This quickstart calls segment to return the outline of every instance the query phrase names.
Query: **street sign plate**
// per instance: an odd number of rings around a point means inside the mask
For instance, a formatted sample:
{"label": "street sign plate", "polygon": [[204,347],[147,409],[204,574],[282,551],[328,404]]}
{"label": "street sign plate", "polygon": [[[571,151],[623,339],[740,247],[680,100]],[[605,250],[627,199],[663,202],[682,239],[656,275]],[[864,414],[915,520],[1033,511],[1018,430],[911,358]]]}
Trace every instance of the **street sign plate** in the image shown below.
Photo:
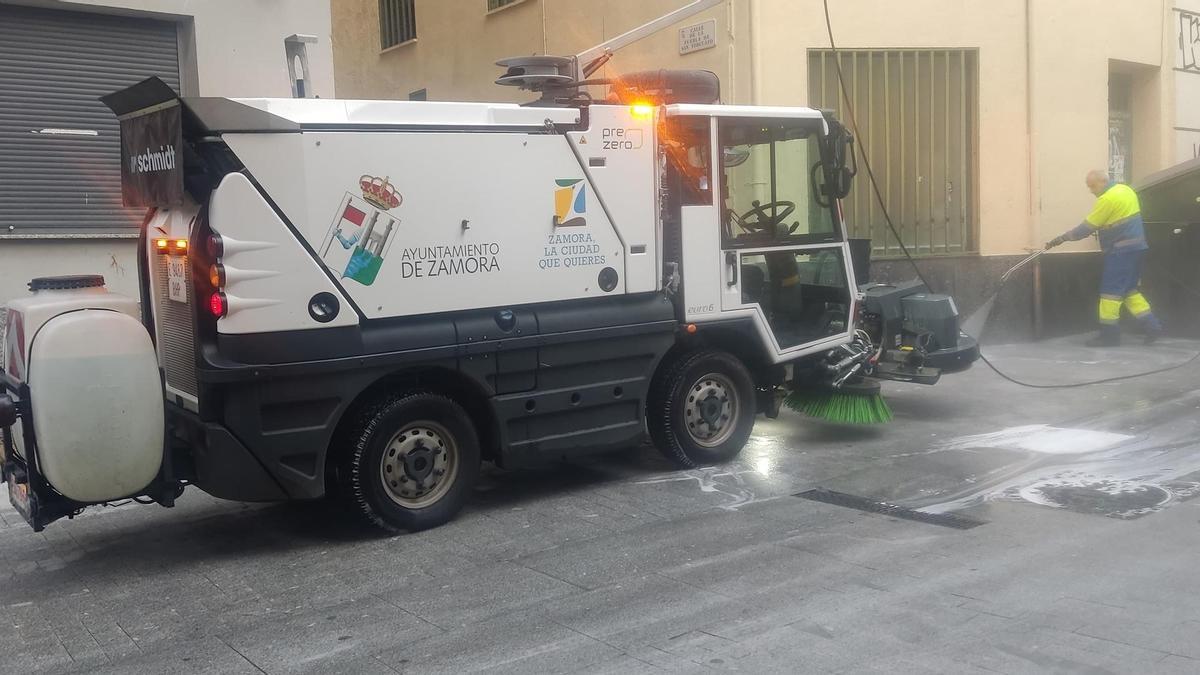
{"label": "street sign plate", "polygon": [[681,55],[716,47],[716,19],[711,19],[702,23],[684,27],[679,29],[679,54]]}

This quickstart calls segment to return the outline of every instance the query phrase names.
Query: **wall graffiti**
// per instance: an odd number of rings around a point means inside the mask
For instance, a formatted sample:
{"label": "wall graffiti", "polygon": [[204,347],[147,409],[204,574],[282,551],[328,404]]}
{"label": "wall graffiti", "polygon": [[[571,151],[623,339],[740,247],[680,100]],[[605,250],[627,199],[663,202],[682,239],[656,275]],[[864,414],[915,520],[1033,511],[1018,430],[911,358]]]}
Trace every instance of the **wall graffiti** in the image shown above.
{"label": "wall graffiti", "polygon": [[1200,14],[1195,14],[1184,11],[1179,11],[1179,30],[1178,41],[1180,52],[1179,68],[1186,71],[1200,72]]}
{"label": "wall graffiti", "polygon": [[1114,181],[1127,182],[1131,179],[1128,173],[1129,141],[1129,118],[1116,115],[1110,115],[1109,126],[1109,174]]}

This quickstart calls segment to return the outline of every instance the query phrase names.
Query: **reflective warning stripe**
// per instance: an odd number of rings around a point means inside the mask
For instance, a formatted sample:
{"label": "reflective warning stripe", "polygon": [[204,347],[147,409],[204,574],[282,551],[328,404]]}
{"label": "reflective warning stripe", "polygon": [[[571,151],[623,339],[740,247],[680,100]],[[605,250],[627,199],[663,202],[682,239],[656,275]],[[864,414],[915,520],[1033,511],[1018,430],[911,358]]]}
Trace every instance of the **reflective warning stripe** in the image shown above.
{"label": "reflective warning stripe", "polygon": [[1135,317],[1141,317],[1151,312],[1151,306],[1143,295],[1136,291],[1126,296],[1125,301],[1126,306]]}
{"label": "reflective warning stripe", "polygon": [[1119,321],[1122,302],[1120,299],[1111,299],[1103,296],[1099,302],[1098,313],[1101,324],[1110,325],[1117,324]]}

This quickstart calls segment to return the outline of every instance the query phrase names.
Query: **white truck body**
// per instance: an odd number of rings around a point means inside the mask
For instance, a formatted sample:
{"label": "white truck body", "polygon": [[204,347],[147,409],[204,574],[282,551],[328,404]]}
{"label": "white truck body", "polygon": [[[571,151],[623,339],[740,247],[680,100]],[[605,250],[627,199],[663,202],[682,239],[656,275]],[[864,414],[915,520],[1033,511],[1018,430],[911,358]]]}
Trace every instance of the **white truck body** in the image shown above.
{"label": "white truck body", "polygon": [[[33,335],[7,338],[1,382],[17,406],[19,432],[5,431],[4,475],[34,528],[94,503],[139,494],[169,506],[186,482],[220,497],[250,501],[318,498],[334,484],[355,495],[372,521],[392,527],[428,527],[454,514],[481,456],[509,468],[637,442],[648,435],[684,466],[724,460],[741,450],[757,412],[778,411],[776,391],[796,364],[798,377],[816,377],[813,365],[856,338],[856,283],[836,195],[826,189],[839,136],[819,110],[718,105],[598,103],[553,107],[466,103],[250,99],[182,99],[153,79],[104,99],[121,120],[126,202],[150,207],[140,242],[141,306],[146,348],[132,348],[124,374],[99,367],[143,409],[147,391],[162,394],[157,413],[119,433],[83,415],[80,424],[38,431],[31,403],[56,412],[56,399],[83,406],[79,391],[62,397],[53,383],[32,394],[27,365],[40,357]],[[430,416],[396,432],[388,455],[376,445],[352,445],[390,422],[362,418],[380,405],[412,406]],[[126,480],[80,491],[61,469],[60,457],[85,472],[114,458],[127,458]],[[10,305],[8,322],[59,321],[54,303],[44,296]],[[90,452],[76,441],[90,431],[129,450]],[[82,337],[53,349],[86,358],[90,348]],[[153,428],[166,428],[160,456],[145,452]],[[381,465],[359,475],[362,452]],[[373,497],[356,487],[373,475]]]}

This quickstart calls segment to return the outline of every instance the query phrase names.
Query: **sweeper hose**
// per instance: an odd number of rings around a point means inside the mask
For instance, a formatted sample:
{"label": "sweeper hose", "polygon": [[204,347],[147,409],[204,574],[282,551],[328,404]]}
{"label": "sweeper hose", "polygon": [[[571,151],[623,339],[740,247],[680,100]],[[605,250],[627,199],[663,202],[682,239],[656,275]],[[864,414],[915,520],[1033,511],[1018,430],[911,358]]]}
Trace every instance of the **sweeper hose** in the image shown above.
{"label": "sweeper hose", "polygon": [[[1082,382],[1062,384],[1043,384],[1026,382],[1009,375],[996,366],[984,354],[980,345],[980,359],[1000,377],[1014,384],[1034,389],[1065,389],[1091,386],[1129,380],[1173,371],[1190,365],[1200,359],[1200,351],[1178,364],[1138,373]],[[874,175],[865,144],[859,142],[857,146],[874,195],[889,230],[899,245],[904,256],[922,283],[932,291],[933,287],[924,276],[912,255],[904,243],[891,218]],[[856,137],[861,138],[852,104],[846,88],[838,49],[835,40],[829,12],[829,0],[823,0],[825,21],[839,85],[848,119]],[[983,327],[1000,292],[1012,274],[1041,255],[1045,251],[1038,251],[1026,258],[1002,275],[1000,284],[995,291],[974,315],[964,323],[977,327],[977,342],[982,342]],[[981,320],[975,320],[982,313]]]}

